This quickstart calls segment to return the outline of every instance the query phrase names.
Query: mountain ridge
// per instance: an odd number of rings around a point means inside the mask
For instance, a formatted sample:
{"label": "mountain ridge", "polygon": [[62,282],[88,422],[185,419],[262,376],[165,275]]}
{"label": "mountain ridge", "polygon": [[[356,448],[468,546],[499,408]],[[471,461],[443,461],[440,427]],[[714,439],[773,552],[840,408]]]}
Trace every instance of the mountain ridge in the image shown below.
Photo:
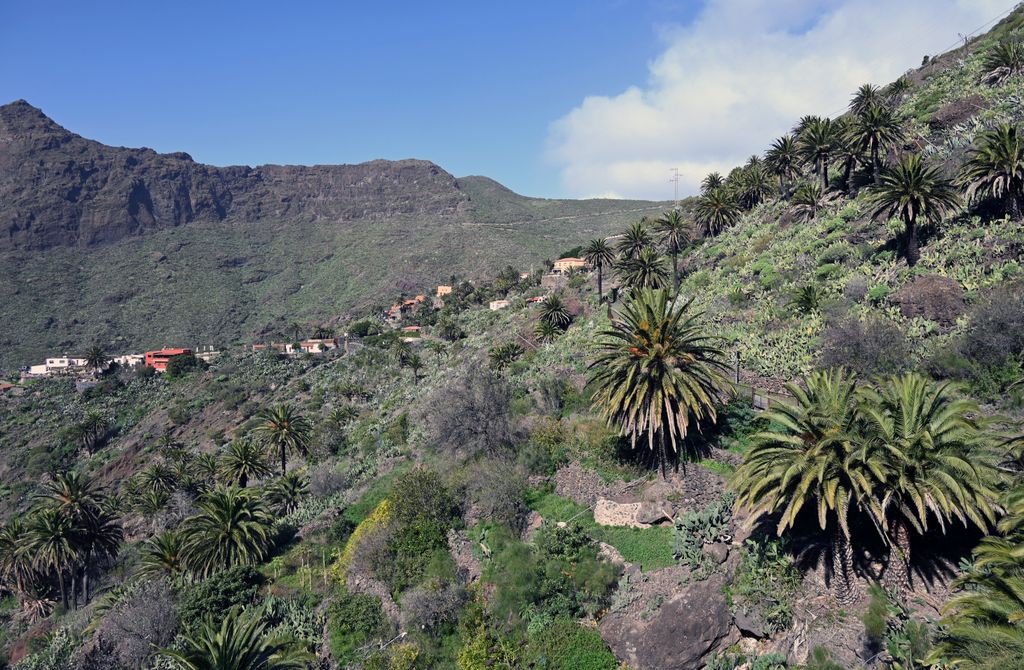
{"label": "mountain ridge", "polygon": [[669,204],[645,201],[540,199],[523,196],[486,177],[455,177],[436,164],[425,160],[375,161],[353,165],[218,167],[197,163],[186,153],[160,153],[148,148],[111,147],[72,133],[24,100],[0,107],[0,367],[20,366],[53,352],[76,351],[97,342],[116,351],[164,345],[246,341],[280,330],[290,321],[327,322],[349,313],[388,305],[403,292],[421,292],[454,276],[487,277],[508,264],[531,268],[588,238],[615,233],[632,219],[660,214]]}

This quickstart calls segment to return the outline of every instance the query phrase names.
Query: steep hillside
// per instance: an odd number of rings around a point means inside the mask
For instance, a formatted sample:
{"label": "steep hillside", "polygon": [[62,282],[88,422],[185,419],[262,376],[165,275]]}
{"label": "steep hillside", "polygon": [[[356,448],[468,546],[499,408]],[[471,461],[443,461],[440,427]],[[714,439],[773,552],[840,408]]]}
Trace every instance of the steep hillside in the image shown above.
{"label": "steep hillside", "polygon": [[482,177],[457,180],[433,163],[412,160],[333,166],[274,166],[217,168],[196,163],[184,154],[157,154],[151,150],[108,147],[66,131],[29,104],[19,100],[0,109],[0,367],[23,365],[50,352],[81,349],[95,341],[117,350],[157,346],[164,343],[225,343],[249,338],[294,321],[323,323],[356,308],[389,304],[400,292],[446,281],[451,275],[484,276],[509,263],[529,267],[554,257],[578,239],[612,233],[631,219],[660,212],[665,205],[651,202],[545,200],[522,197]]}

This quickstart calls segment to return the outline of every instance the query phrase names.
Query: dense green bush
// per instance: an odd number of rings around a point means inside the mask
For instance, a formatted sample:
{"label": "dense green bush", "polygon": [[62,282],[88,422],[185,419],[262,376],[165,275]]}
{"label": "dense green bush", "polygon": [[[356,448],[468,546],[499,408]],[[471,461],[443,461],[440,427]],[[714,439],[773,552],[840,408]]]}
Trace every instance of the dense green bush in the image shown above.
{"label": "dense green bush", "polygon": [[193,629],[207,616],[219,617],[235,606],[246,606],[258,602],[260,590],[265,581],[264,576],[252,566],[239,566],[219,573],[192,586],[185,590],[179,606],[183,628],[186,632]]}
{"label": "dense green bush", "polygon": [[584,628],[574,620],[560,617],[529,636],[524,656],[530,667],[546,670],[616,670],[618,663],[597,631],[591,628]]}
{"label": "dense green bush", "polygon": [[452,491],[435,472],[424,470],[416,470],[401,477],[396,481],[389,497],[391,514],[388,531],[388,538],[382,552],[373,559],[374,575],[387,583],[393,592],[397,594],[418,582],[426,573],[431,563],[447,556],[447,532],[455,525],[460,513],[460,504]]}
{"label": "dense green bush", "polygon": [[380,599],[376,597],[362,594],[352,594],[342,587],[328,609],[328,632],[332,657],[339,666],[344,667],[355,659],[354,652],[371,641],[384,639],[390,635],[391,629],[387,619],[383,612]]}

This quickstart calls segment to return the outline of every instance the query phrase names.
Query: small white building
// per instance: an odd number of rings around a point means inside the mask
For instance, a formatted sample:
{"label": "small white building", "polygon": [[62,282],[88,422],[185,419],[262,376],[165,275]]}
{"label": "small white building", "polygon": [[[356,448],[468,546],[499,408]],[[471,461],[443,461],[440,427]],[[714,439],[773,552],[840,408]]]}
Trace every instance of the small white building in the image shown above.
{"label": "small white building", "polygon": [[144,363],[144,354],[125,354],[112,357],[111,361],[119,366],[127,368],[131,368]]}
{"label": "small white building", "polygon": [[510,306],[510,301],[506,299],[501,299],[497,300],[494,300],[489,303],[489,308],[491,311],[495,311],[506,308]]}

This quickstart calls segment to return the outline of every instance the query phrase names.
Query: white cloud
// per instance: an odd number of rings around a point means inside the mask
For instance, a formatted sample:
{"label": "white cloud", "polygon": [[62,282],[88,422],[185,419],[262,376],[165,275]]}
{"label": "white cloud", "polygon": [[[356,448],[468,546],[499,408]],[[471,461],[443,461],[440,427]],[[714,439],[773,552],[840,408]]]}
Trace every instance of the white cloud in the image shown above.
{"label": "white cloud", "polygon": [[659,29],[666,48],[649,66],[648,81],[614,96],[591,96],[550,126],[548,157],[560,169],[563,189],[575,196],[610,192],[627,197],[671,198],[670,168],[680,168],[680,195],[695,192],[703,176],[713,170],[727,171],[754,153],[762,152],[773,139],[788,130],[802,114],[832,115],[844,108],[854,90],[863,83],[885,84],[921,62],[923,54],[935,54],[956,42],[958,33],[969,32],[1012,6],[1008,0],[791,0],[710,0],[693,23]]}

